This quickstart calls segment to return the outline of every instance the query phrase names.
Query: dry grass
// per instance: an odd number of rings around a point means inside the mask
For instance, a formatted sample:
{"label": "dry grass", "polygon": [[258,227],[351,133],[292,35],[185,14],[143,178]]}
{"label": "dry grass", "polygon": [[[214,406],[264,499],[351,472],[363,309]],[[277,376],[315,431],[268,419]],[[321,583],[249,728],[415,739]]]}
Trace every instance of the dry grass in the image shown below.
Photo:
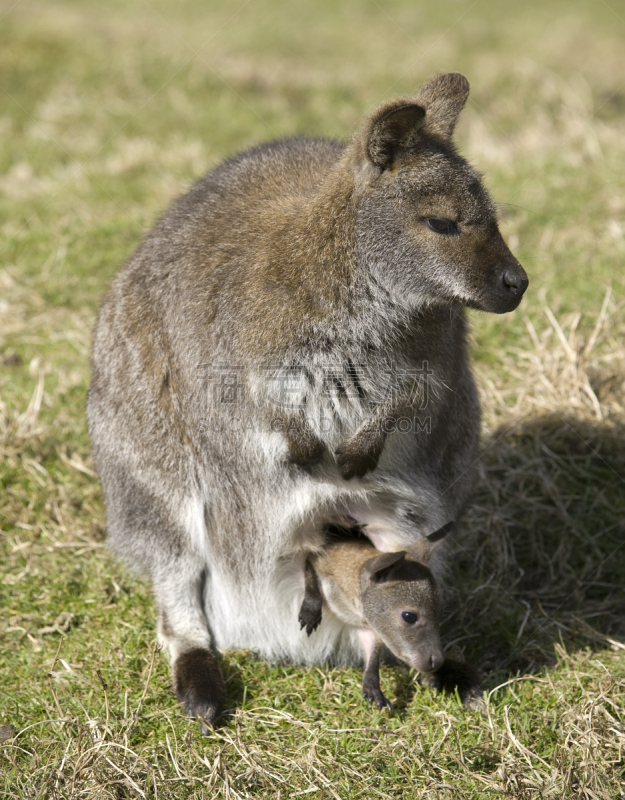
{"label": "dry grass", "polygon": [[[623,280],[625,168],[621,23],[608,4],[527,2],[510,23],[510,11],[496,3],[372,4],[295,5],[291,17],[273,0],[243,5],[234,23],[229,3],[139,4],[23,0],[0,7],[0,63],[6,76],[0,101],[0,510],[0,793],[8,798],[364,798],[624,798],[625,692],[625,501],[625,313]],[[97,302],[118,265],[169,198],[218,158],[254,141],[299,131],[346,136],[363,111],[384,95],[411,91],[426,74],[451,67],[468,72],[474,91],[459,132],[463,148],[484,171],[501,207],[503,229],[530,272],[531,288],[520,310],[503,318],[475,316],[476,362],[484,412],[483,480],[457,540],[448,585],[443,636],[450,653],[478,664],[485,674],[487,715],[464,710],[455,697],[436,697],[401,666],[382,669],[383,688],[395,704],[392,716],[371,711],[361,702],[359,670],[268,666],[249,653],[224,653],[229,710],[207,738],[183,716],[172,695],[166,658],[154,647],[153,605],[147,588],[111,559],[104,543],[102,498],[92,470],[84,416],[89,338]]]}
{"label": "dry grass", "polygon": [[[111,797],[284,798],[307,794],[317,797],[373,797],[388,798],[410,796],[410,785],[419,786],[419,797],[450,798],[458,797],[457,774],[476,788],[470,797],[493,796],[564,798],[574,797],[611,798],[618,789],[618,771],[622,763],[623,730],[621,705],[623,685],[609,675],[614,657],[593,658],[588,655],[563,656],[558,675],[515,681],[496,711],[490,708],[487,720],[463,720],[460,709],[440,710],[434,714],[435,732],[427,737],[412,723],[388,725],[376,719],[372,725],[333,728],[324,722],[263,707],[237,711],[228,722],[203,740],[188,732],[178,739],[173,722],[158,742],[137,744],[130,738],[141,708],[129,709],[125,720],[78,718],[62,714],[47,723],[46,748],[31,756],[28,775],[20,775],[18,751],[25,737],[22,733],[5,751],[5,764],[14,765],[14,796],[35,796],[107,798]],[[519,704],[541,702],[545,693],[554,698],[548,714],[532,715],[518,713]],[[532,750],[531,736],[542,726],[541,737],[551,741],[546,760]],[[379,774],[388,769],[393,773],[390,782]],[[466,745],[469,736],[480,744]],[[41,795],[29,794],[36,785]]]}

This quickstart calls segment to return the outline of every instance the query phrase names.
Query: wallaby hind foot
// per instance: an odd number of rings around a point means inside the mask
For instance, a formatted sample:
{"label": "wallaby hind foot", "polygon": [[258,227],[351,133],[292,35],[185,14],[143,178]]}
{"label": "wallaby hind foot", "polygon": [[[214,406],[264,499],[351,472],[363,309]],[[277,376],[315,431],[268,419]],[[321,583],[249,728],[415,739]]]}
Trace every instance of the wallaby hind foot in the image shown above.
{"label": "wallaby hind foot", "polygon": [[173,668],[174,686],[177,697],[188,715],[201,721],[204,732],[206,726],[212,726],[221,711],[226,694],[226,688],[216,658],[210,651],[203,648],[196,648],[180,655],[174,663]]}

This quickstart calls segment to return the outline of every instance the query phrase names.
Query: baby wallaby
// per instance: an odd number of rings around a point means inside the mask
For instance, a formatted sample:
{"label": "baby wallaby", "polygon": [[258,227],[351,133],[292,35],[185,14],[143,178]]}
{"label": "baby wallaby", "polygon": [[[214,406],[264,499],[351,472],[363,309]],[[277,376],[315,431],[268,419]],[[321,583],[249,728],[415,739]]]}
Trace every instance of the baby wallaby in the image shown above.
{"label": "baby wallaby", "polygon": [[422,673],[435,673],[445,662],[439,632],[440,604],[436,581],[428,565],[433,550],[453,526],[452,522],[414,544],[407,550],[382,554],[366,541],[357,539],[329,544],[322,553],[311,555],[306,562],[305,577],[305,594],[299,614],[300,623],[310,636],[321,622],[323,601],[342,622],[357,628],[365,659],[363,682],[363,696],[369,702],[390,709],[391,705],[380,689],[379,676],[379,663],[382,644],[395,656]]}

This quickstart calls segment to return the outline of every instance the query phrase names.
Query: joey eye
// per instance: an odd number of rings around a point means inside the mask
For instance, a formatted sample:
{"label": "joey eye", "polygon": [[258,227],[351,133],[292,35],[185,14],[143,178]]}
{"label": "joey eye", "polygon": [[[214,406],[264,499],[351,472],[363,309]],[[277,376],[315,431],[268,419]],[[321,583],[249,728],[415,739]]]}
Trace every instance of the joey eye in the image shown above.
{"label": "joey eye", "polygon": [[408,611],[404,611],[401,615],[403,620],[408,624],[411,625],[416,623],[418,618],[416,613]]}
{"label": "joey eye", "polygon": [[459,233],[456,223],[449,219],[436,217],[425,218],[425,223],[433,232],[444,235],[453,235]]}

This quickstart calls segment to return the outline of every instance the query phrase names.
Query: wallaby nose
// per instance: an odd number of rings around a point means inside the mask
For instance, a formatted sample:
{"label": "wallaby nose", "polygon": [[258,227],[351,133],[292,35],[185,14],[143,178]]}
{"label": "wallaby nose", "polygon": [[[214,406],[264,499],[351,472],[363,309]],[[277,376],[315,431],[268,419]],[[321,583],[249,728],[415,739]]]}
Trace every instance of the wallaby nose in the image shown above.
{"label": "wallaby nose", "polygon": [[444,657],[442,653],[433,653],[430,658],[430,664],[432,671],[439,669],[443,665],[444,661]]}
{"label": "wallaby nose", "polygon": [[508,268],[503,272],[502,279],[505,288],[515,296],[522,295],[528,287],[529,281],[525,272],[522,268],[514,269]]}

